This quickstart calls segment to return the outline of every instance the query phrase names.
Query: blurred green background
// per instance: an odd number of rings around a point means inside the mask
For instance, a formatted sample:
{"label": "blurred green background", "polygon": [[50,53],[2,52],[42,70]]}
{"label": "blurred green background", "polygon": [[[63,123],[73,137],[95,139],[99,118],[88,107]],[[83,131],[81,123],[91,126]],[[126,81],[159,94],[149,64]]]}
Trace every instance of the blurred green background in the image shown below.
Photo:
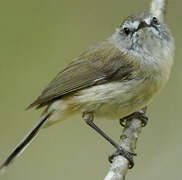
{"label": "blurred green background", "polygon": [[[54,76],[91,44],[104,39],[111,35],[120,24],[124,18],[132,13],[149,9],[150,0],[133,1],[113,0],[115,1],[97,0],[88,1],[82,0],[33,0],[29,1],[21,0],[1,0],[0,11],[0,116],[0,162],[2,162],[12,149],[38,120],[40,115],[40,111],[31,110],[24,111],[25,107],[31,103]],[[74,118],[56,125],[41,132],[39,136],[15,163],[10,166],[7,172],[0,179],[7,180],[38,180],[79,179],[96,180],[103,179],[110,166],[107,160],[108,153],[114,152],[114,148],[94,132],[78,117]],[[181,30],[182,26],[181,15],[181,11],[182,1],[176,0],[169,0],[166,21],[169,25],[176,40],[176,53],[175,62],[170,80],[168,84],[164,90],[148,108],[148,114],[150,118],[148,126],[144,128],[138,143],[137,151],[138,155],[135,159],[136,166],[128,174],[127,179],[144,180],[163,179],[167,180],[176,179],[181,179],[182,143],[182,135],[181,128],[182,126],[181,115],[182,100],[181,102],[182,82],[181,59],[182,55],[181,46]],[[118,140],[121,133],[121,128],[118,121],[97,121],[97,124],[115,139]]]}

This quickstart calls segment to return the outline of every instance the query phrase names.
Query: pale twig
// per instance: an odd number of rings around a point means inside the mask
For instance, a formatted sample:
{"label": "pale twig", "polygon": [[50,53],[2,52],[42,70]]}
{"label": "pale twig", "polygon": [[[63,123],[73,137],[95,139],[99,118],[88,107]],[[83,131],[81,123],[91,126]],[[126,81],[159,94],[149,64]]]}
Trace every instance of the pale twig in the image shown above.
{"label": "pale twig", "polygon": [[[136,117],[137,118],[133,118],[129,123],[128,121],[126,128],[124,128],[123,133],[122,132],[120,143],[121,147],[125,148],[128,151],[133,153],[136,148],[136,146],[137,140],[142,128],[142,123],[140,119]],[[121,156],[118,156],[114,158],[114,159],[110,169],[109,170],[104,180],[124,180],[126,175],[129,168],[129,162],[125,158]],[[152,0],[151,4],[151,8],[150,12],[152,13],[162,21],[163,21],[166,9],[167,4],[167,0]]]}
{"label": "pale twig", "polygon": [[151,4],[151,8],[150,12],[154,14],[156,17],[160,19],[160,21],[163,21],[166,11],[167,6],[167,2],[169,1],[165,0],[152,0]]}
{"label": "pale twig", "polygon": [[[141,132],[142,124],[141,120],[137,119],[138,118],[133,118],[131,121],[127,122],[127,124],[126,128],[124,128],[121,138],[120,146],[130,152],[134,152],[135,148],[136,148],[136,144],[139,133]],[[124,180],[125,178],[125,176],[129,168],[129,162],[125,158],[121,156],[116,156],[118,157],[115,157],[111,167],[107,175],[104,180]]]}

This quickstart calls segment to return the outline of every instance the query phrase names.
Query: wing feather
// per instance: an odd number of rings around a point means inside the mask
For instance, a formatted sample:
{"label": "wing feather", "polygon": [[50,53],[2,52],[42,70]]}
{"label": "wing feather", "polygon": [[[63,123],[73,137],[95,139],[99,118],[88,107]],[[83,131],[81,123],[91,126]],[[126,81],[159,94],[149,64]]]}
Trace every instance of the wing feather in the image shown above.
{"label": "wing feather", "polygon": [[50,104],[54,100],[60,98],[65,95],[69,93],[93,86],[94,85],[101,84],[113,81],[120,81],[129,77],[131,78],[134,66],[128,54],[123,53],[111,43],[107,40],[100,43],[89,49],[84,53],[76,60],[72,62],[69,66],[57,75],[55,79],[52,80],[48,86],[42,93],[28,108],[36,106],[38,108]]}

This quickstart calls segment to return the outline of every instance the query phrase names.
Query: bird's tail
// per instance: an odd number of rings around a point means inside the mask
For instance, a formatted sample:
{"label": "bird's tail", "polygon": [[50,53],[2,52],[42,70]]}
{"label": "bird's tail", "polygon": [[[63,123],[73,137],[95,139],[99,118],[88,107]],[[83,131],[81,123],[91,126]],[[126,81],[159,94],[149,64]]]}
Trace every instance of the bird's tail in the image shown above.
{"label": "bird's tail", "polygon": [[48,112],[50,113],[45,114],[41,119],[32,129],[23,139],[13,150],[7,158],[0,167],[0,172],[3,172],[8,165],[17,157],[22,153],[25,149],[32,141],[36,136],[41,128],[49,117],[52,115],[52,112]]}

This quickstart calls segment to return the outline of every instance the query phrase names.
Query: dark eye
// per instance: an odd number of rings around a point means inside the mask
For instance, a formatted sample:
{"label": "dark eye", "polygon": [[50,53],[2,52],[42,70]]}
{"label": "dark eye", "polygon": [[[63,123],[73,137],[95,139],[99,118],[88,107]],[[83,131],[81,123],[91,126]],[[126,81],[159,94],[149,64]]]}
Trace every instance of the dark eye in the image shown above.
{"label": "dark eye", "polygon": [[158,25],[159,23],[157,18],[155,17],[153,17],[152,22],[153,24]]}
{"label": "dark eye", "polygon": [[127,35],[131,32],[130,29],[129,29],[125,27],[124,29],[123,29],[126,35]]}

